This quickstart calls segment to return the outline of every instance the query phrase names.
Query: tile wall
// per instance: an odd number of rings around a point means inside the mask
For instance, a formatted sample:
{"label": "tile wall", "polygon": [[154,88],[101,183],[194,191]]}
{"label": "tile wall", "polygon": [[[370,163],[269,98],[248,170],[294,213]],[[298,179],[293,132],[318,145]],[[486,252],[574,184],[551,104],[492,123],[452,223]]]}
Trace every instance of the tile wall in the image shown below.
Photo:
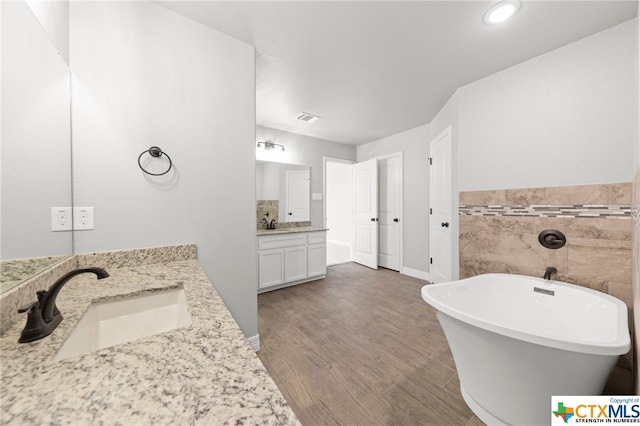
{"label": "tile wall", "polygon": [[[459,217],[460,279],[484,273],[510,273],[542,277],[547,266],[554,266],[559,270],[556,279],[592,288],[613,295],[632,307],[632,252],[631,183],[461,192],[459,198]],[[538,234],[547,228],[561,231],[567,238],[567,244],[561,249],[547,249],[538,242]],[[630,369],[631,357],[627,357],[627,364]]]}
{"label": "tile wall", "polygon": [[273,218],[278,224],[279,220],[279,200],[256,200],[256,219],[257,229],[267,229],[267,226],[264,220],[270,223]]}
{"label": "tile wall", "polygon": [[[640,168],[636,170],[633,188],[632,206],[633,236],[633,277],[634,315],[640,317],[640,226]],[[639,395],[640,389],[640,375],[638,371],[640,367],[640,352],[638,352],[638,338],[640,334],[640,319],[636,319],[634,326],[634,348],[636,355],[634,365],[635,387],[635,393]]]}

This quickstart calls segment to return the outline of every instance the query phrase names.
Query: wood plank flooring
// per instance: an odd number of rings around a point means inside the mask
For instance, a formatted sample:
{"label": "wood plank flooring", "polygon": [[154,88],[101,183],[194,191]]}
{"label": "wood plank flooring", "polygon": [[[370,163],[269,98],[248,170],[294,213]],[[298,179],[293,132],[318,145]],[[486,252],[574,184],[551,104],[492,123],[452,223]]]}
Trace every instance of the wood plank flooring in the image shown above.
{"label": "wood plank flooring", "polygon": [[[258,322],[261,345],[258,355],[303,425],[454,425],[479,426],[483,424],[466,405],[460,394],[458,378],[450,351],[434,310],[421,299],[420,289],[427,282],[384,269],[374,271],[353,262],[329,267],[326,279],[258,295]],[[627,383],[627,376],[621,376],[621,383]]]}

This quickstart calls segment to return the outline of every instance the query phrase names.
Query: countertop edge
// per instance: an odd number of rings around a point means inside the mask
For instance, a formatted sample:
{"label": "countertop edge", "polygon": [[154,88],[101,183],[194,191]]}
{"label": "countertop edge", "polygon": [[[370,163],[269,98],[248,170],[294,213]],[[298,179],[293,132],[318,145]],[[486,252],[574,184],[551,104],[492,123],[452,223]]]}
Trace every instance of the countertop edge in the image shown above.
{"label": "countertop edge", "polygon": [[291,228],[280,228],[273,230],[256,230],[256,236],[258,237],[272,235],[277,235],[299,233],[322,232],[328,231],[328,228],[304,227],[293,227]]}
{"label": "countertop edge", "polygon": [[[153,423],[192,423],[249,422],[299,425],[297,418],[257,356],[197,261],[193,259],[159,264],[149,264],[110,269],[110,277],[97,283],[94,277],[85,274],[74,279],[59,293],[59,307],[65,318],[52,335],[34,343],[18,344],[17,339],[24,324],[20,322],[10,327],[0,340],[2,385],[0,389],[0,411],[4,422],[49,424],[146,422]],[[176,286],[184,287],[193,321],[190,326],[92,352],[86,355],[56,361],[52,359],[91,303],[98,300]]]}

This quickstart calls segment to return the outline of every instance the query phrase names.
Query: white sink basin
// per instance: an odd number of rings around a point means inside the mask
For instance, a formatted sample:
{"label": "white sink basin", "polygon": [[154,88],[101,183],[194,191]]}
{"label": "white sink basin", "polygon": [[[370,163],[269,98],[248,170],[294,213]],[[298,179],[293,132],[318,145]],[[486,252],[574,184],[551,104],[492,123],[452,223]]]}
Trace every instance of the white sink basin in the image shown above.
{"label": "white sink basin", "polygon": [[169,290],[130,297],[125,299],[94,304],[89,307],[87,311],[69,337],[61,347],[54,360],[59,360],[89,353],[96,350],[132,341],[160,333],[191,325],[191,317],[183,287]]}

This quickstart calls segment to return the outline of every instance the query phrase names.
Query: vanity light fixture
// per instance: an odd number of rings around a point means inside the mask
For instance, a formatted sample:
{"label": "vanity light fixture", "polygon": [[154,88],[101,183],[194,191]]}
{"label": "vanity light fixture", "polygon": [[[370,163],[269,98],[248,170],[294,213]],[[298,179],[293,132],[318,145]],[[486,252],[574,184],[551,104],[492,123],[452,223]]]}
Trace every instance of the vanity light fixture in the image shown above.
{"label": "vanity light fixture", "polygon": [[283,145],[272,142],[272,141],[267,140],[265,141],[259,141],[257,144],[257,148],[261,147],[265,150],[270,150],[275,148],[276,146],[281,148],[281,151],[285,151],[285,147]]}
{"label": "vanity light fixture", "polygon": [[489,9],[485,14],[483,19],[486,24],[491,25],[500,23],[512,17],[520,9],[521,5],[521,0],[507,0],[496,4]]}

